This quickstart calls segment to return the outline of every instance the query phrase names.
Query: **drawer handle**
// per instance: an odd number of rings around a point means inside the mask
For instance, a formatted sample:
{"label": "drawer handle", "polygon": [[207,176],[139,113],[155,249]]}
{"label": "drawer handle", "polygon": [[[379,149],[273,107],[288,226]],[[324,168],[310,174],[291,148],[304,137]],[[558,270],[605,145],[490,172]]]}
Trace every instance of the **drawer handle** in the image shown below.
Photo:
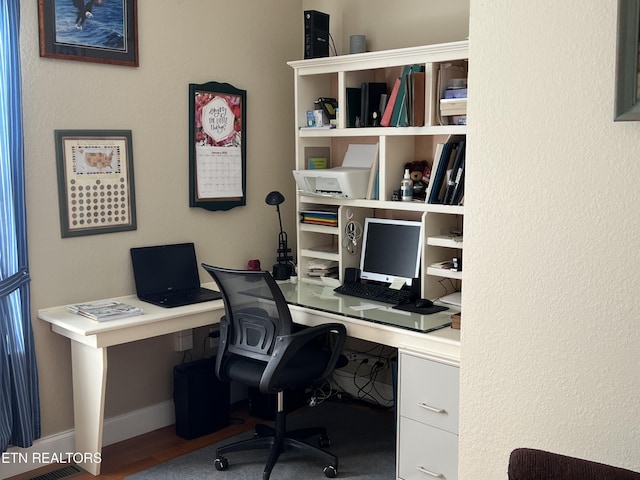
{"label": "drawer handle", "polygon": [[421,472],[436,478],[445,478],[444,474],[440,473],[436,473],[428,470],[421,466],[417,466],[416,469]]}
{"label": "drawer handle", "polygon": [[427,410],[437,413],[446,413],[446,410],[441,408],[433,407],[423,403],[419,403],[418,406]]}

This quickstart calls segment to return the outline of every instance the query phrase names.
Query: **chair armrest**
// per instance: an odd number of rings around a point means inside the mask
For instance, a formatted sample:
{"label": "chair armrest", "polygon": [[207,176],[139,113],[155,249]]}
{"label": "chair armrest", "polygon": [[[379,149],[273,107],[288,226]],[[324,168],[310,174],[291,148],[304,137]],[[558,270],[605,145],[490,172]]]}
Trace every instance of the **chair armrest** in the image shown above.
{"label": "chair armrest", "polygon": [[343,324],[337,323],[329,323],[303,329],[290,335],[280,336],[276,337],[276,343],[269,362],[262,376],[260,384],[260,391],[264,393],[271,392],[274,385],[277,384],[281,372],[286,366],[289,360],[302,348],[321,337],[327,337],[332,333],[336,334],[330,358],[325,367],[323,372],[319,378],[326,378],[333,370],[342,351],[346,338],[346,328]]}

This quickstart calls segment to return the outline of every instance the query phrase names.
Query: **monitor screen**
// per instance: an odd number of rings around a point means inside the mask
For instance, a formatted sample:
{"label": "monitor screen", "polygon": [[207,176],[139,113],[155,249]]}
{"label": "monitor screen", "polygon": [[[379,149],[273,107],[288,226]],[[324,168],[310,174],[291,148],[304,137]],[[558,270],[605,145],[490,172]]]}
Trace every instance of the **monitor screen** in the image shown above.
{"label": "monitor screen", "polygon": [[411,279],[419,277],[423,234],[422,223],[417,221],[394,220],[374,218],[366,218],[363,239],[363,244],[360,263],[361,279],[391,283],[397,279],[404,279],[407,285],[411,285]]}

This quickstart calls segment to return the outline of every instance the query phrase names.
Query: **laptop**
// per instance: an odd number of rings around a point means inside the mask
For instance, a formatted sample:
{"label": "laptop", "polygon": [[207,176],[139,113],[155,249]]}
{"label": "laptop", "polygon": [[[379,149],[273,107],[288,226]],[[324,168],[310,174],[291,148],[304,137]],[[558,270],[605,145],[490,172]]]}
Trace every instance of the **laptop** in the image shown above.
{"label": "laptop", "polygon": [[199,276],[194,243],[182,243],[178,244],[164,245],[131,248],[130,250],[137,295],[140,300],[167,308],[194,304],[223,298],[221,293],[213,290],[201,287]]}

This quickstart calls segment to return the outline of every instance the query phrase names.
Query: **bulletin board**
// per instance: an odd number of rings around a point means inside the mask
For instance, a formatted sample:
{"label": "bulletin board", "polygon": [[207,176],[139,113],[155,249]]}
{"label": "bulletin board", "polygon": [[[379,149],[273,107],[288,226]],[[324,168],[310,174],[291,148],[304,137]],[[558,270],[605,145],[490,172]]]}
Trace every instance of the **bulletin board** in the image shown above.
{"label": "bulletin board", "polygon": [[189,132],[190,136],[189,191],[189,207],[198,207],[210,210],[228,210],[237,206],[246,206],[246,91],[238,89],[227,83],[210,82],[203,84],[189,84]]}

